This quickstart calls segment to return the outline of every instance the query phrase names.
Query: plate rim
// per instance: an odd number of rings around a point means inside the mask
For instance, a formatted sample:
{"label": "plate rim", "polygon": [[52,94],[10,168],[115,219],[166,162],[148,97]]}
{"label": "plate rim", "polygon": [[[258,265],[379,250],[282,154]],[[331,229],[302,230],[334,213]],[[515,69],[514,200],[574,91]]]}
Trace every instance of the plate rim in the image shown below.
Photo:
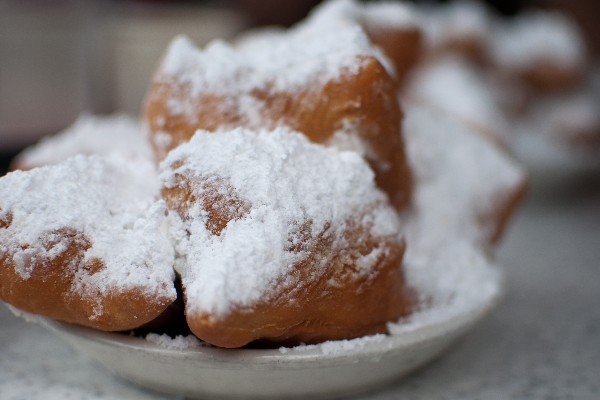
{"label": "plate rim", "polygon": [[[323,343],[302,347],[284,347],[286,351],[280,351],[281,347],[265,349],[242,348],[238,349],[227,349],[210,346],[195,346],[184,349],[176,349],[165,347],[141,337],[125,333],[108,332],[41,317],[41,325],[60,336],[68,336],[73,338],[138,352],[149,353],[166,357],[192,359],[198,362],[208,362],[224,365],[250,362],[256,365],[265,364],[293,364],[327,360],[329,364],[338,364],[348,362],[356,362],[357,358],[372,357],[406,349],[416,345],[435,340],[444,335],[451,334],[459,335],[467,331],[490,312],[500,300],[502,291],[498,290],[470,308],[450,314],[429,323],[425,322],[418,326],[396,333],[390,333],[363,337],[365,340],[336,351],[328,352],[323,351]],[[351,340],[333,341],[324,343],[351,342]],[[498,282],[499,290],[502,285]]]}

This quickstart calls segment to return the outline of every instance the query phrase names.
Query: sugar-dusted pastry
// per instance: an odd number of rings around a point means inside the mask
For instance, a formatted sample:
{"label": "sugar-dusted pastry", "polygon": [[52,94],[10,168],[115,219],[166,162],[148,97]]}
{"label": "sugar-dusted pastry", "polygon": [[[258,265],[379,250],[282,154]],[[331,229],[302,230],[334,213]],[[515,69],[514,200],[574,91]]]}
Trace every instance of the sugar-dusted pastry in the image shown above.
{"label": "sugar-dusted pastry", "polygon": [[498,73],[510,76],[537,90],[544,92],[568,89],[579,83],[585,74],[586,64],[586,51],[583,39],[576,25],[564,15],[556,12],[540,11],[529,11],[520,14],[512,19],[500,21],[490,37],[490,59]]}
{"label": "sugar-dusted pastry", "polygon": [[[391,73],[402,85],[408,73],[421,57],[423,43],[421,28],[421,21],[415,9],[407,3],[388,1],[382,1],[366,3],[355,0],[331,0],[315,8],[303,24],[322,24],[328,26],[334,26],[338,24],[357,24],[361,25],[373,43],[380,48],[391,63]],[[384,64],[387,60],[381,59]]]}
{"label": "sugar-dusted pastry", "polygon": [[458,55],[472,62],[481,63],[485,62],[487,57],[489,34],[493,19],[488,10],[482,3],[469,0],[459,0],[433,6],[427,3],[419,9],[423,27],[425,47],[428,57],[434,57],[447,53]]}
{"label": "sugar-dusted pastry", "polygon": [[340,147],[350,146],[364,155],[375,172],[377,184],[389,195],[394,205],[400,210],[408,204],[410,197],[410,172],[406,164],[400,128],[401,113],[396,96],[396,83],[380,62],[368,38],[358,24],[327,27],[322,24],[303,24],[286,32],[252,37],[234,46],[218,41],[199,51],[189,40],[179,36],[170,46],[153,80],[145,109],[145,115],[159,159],[164,157],[169,150],[190,139],[197,129],[212,131],[240,126],[253,129],[287,126],[304,134],[313,141]]}
{"label": "sugar-dusted pastry", "polygon": [[411,77],[401,97],[425,103],[443,113],[447,113],[463,121],[474,129],[495,141],[506,144],[510,139],[510,131],[511,127],[506,116],[500,106],[493,86],[488,83],[482,70],[463,58],[447,55],[431,59],[421,65],[413,71]]}
{"label": "sugar-dusted pastry", "polygon": [[133,161],[147,162],[153,160],[153,153],[147,136],[139,121],[123,114],[105,115],[82,114],[69,127],[54,135],[44,137],[40,142],[24,150],[12,162],[13,169],[28,169],[44,165],[55,164],[77,154],[84,154],[89,155],[93,154],[108,155],[117,153]]}
{"label": "sugar-dusted pastry", "polygon": [[392,335],[410,332],[424,325],[445,321],[500,295],[501,274],[493,260],[493,250],[522,196],[525,177],[523,169],[495,145],[457,118],[429,105],[405,100],[404,107],[406,115],[404,122],[407,154],[411,168],[414,172],[414,194],[412,211],[402,215],[402,227],[407,243],[403,266],[407,283],[415,289],[416,306],[411,314],[399,321],[388,326]]}
{"label": "sugar-dusted pastry", "polygon": [[418,189],[415,193],[415,217],[421,219],[419,226],[430,227],[426,232],[413,232],[408,236],[407,247],[423,245],[419,243],[427,243],[427,248],[433,249],[438,242],[451,246],[453,242],[449,235],[468,239],[479,247],[486,247],[497,242],[501,237],[509,221],[524,196],[527,180],[523,169],[504,151],[459,118],[446,113],[440,113],[438,109],[425,103],[405,101],[406,117],[404,124],[407,144],[407,152]]}
{"label": "sugar-dusted pastry", "polygon": [[118,156],[104,157],[79,155],[54,165],[9,173],[0,179],[0,299],[24,311],[68,322],[108,331],[116,331],[132,329],[152,320],[162,313],[176,298],[173,267],[174,251],[166,233],[164,201],[155,201],[159,192],[155,172],[151,163],[133,163]]}
{"label": "sugar-dusted pastry", "polygon": [[571,149],[575,154],[579,153],[581,156],[596,157],[600,156],[600,115],[598,111],[600,106],[600,91],[594,89],[590,83],[589,87],[582,88],[565,93],[560,96],[548,96],[535,103],[529,115],[531,120],[535,121],[542,131],[546,131],[559,145]]}
{"label": "sugar-dusted pastry", "polygon": [[557,172],[596,169],[600,166],[600,116],[598,112],[600,101],[600,90],[594,87],[592,82],[586,82],[585,86],[569,91],[553,95],[540,96],[517,121],[515,131],[515,139],[511,146],[516,155],[520,159],[529,167],[539,173],[551,176]]}
{"label": "sugar-dusted pastry", "polygon": [[256,340],[286,343],[313,343],[336,339],[347,339],[386,331],[386,325],[409,312],[410,302],[401,267],[404,244],[397,215],[384,194],[375,187],[372,171],[358,154],[311,143],[302,135],[285,128],[257,132],[238,128],[231,131],[198,131],[192,139],[171,152],[160,166],[160,177],[164,186],[162,191],[173,220],[173,235],[178,256],[176,267],[181,275],[185,296],[187,322],[193,333],[202,340],[220,347],[240,347]]}

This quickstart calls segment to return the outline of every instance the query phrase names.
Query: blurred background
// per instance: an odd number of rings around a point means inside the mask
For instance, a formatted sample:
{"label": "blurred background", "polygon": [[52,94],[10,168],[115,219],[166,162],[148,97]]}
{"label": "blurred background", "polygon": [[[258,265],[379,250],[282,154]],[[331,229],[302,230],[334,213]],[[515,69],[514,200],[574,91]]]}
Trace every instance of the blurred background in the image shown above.
{"label": "blurred background", "polygon": [[[247,28],[264,25],[289,25],[303,18],[319,0],[230,0],[222,1],[128,0],[0,0],[0,174],[15,153],[44,135],[57,132],[71,123],[81,112],[104,113],[123,112],[133,115],[138,114],[152,73],[167,44],[174,35],[185,32],[199,44],[203,44],[216,37],[229,38]],[[504,14],[511,15],[526,7],[555,8],[567,13],[577,21],[585,35],[592,54],[598,55],[600,40],[597,22],[600,15],[600,2],[593,0],[524,0],[490,1],[486,3]]]}

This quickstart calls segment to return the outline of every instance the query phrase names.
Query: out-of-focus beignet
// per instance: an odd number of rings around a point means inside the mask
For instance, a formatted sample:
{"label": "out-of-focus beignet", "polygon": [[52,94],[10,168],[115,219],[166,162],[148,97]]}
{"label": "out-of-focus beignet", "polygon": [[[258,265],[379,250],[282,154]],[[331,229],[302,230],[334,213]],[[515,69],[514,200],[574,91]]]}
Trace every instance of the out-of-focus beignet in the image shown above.
{"label": "out-of-focus beignet", "polygon": [[355,0],[334,0],[325,2],[313,10],[307,19],[301,23],[309,25],[321,25],[331,27],[358,24],[363,28],[371,41],[383,51],[381,60],[384,65],[390,64],[388,68],[401,87],[410,71],[422,56],[423,46],[423,41],[421,29],[422,21],[414,7],[404,2],[383,1],[367,3]]}

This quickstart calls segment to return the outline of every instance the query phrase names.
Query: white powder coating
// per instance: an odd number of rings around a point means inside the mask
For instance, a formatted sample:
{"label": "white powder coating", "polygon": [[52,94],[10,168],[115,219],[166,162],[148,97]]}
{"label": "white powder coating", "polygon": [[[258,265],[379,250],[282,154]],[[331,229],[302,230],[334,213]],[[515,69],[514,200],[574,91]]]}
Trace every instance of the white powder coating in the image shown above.
{"label": "white powder coating", "polygon": [[[132,162],[117,156],[106,157],[78,155],[55,165],[41,167],[28,171],[17,171],[0,178],[0,215],[12,217],[12,223],[5,229],[0,229],[1,253],[8,254],[17,273],[24,279],[29,279],[34,267],[44,268],[44,260],[50,261],[64,250],[68,244],[67,240],[52,232],[68,227],[80,233],[92,244],[86,252],[84,262],[97,258],[103,262],[105,268],[95,273],[82,269],[71,271],[75,277],[71,290],[75,293],[84,296],[90,293],[94,299],[97,294],[132,289],[141,289],[143,293],[175,299],[173,262],[174,251],[167,234],[164,202],[157,200],[158,182],[154,168],[151,163]],[[58,238],[58,244],[48,249],[43,244]]]}
{"label": "white powder coating", "polygon": [[[356,24],[334,29],[330,27],[306,25],[283,32],[264,31],[244,36],[234,45],[218,40],[211,43],[204,49],[198,49],[187,37],[179,36],[173,40],[154,79],[154,83],[164,83],[175,89],[174,95],[169,97],[166,104],[170,114],[194,122],[198,112],[203,106],[201,102],[203,95],[223,95],[227,101],[219,102],[220,112],[240,115],[248,126],[259,128],[264,126],[263,110],[264,102],[256,97],[255,91],[290,93],[309,87],[318,87],[341,77],[357,74],[363,64],[364,57],[376,53],[362,29]],[[160,127],[164,121],[151,121]],[[161,96],[161,92],[157,89],[152,95]]]}
{"label": "white powder coating", "polygon": [[515,156],[539,177],[557,178],[576,171],[597,169],[600,164],[600,149],[592,143],[597,143],[600,137],[600,115],[598,111],[600,104],[600,92],[593,88],[592,82],[586,82],[585,86],[572,92],[546,96],[532,105],[528,113],[516,122],[514,139],[510,144]]}
{"label": "white powder coating", "polygon": [[[419,216],[422,233],[419,237],[432,242],[448,241],[447,232],[455,232],[456,236],[471,240],[478,244],[485,243],[489,232],[481,229],[483,225],[474,220],[479,214],[496,208],[498,204],[507,193],[511,193],[525,181],[525,174],[521,167],[487,138],[481,135],[456,119],[440,113],[428,106],[405,102],[406,118],[404,124],[407,153],[416,181],[416,205],[419,209],[414,214]],[[431,221],[424,220],[431,217]]]}
{"label": "white powder coating", "polygon": [[450,55],[427,63],[415,70],[409,80],[404,96],[426,103],[437,108],[441,111],[449,113],[476,127],[486,134],[490,134],[502,141],[507,141],[510,130],[507,118],[501,110],[493,92],[486,81],[481,71],[462,59]]}
{"label": "white powder coating", "polygon": [[312,83],[324,83],[337,79],[343,74],[351,74],[356,72],[360,66],[357,57],[373,54],[373,50],[364,32],[356,24],[334,29],[322,26],[302,25],[294,29],[278,34],[264,34],[251,35],[239,41],[236,46],[218,40],[212,42],[202,50],[197,48],[190,40],[183,36],[176,37],[169,47],[156,77],[158,81],[172,82],[184,85],[189,88],[191,96],[201,93],[216,93],[231,94],[248,93],[255,89],[269,89],[281,92],[293,92]]}
{"label": "white powder coating", "polygon": [[[160,177],[167,189],[175,185],[175,174],[182,174],[192,179],[203,177],[217,177],[231,186],[235,194],[251,207],[248,214],[237,220],[232,220],[219,235],[214,235],[206,229],[206,212],[198,205],[190,210],[191,218],[173,232],[180,260],[177,267],[182,276],[188,302],[188,311],[210,312],[216,315],[224,315],[234,306],[246,306],[268,297],[282,288],[295,285],[294,276],[287,274],[294,265],[308,255],[313,240],[327,228],[326,234],[333,239],[331,254],[337,254],[349,246],[342,240],[348,221],[353,221],[365,228],[375,237],[391,237],[399,234],[398,218],[383,193],[376,188],[370,168],[357,153],[338,150],[311,143],[302,135],[282,128],[271,131],[253,132],[242,129],[212,134],[199,130],[191,141],[173,150],[162,164]],[[362,260],[358,274],[369,274],[373,265],[367,254]],[[315,274],[325,273],[327,260],[324,254],[321,266],[315,266]],[[291,251],[289,246],[299,241],[307,244],[301,251]],[[181,166],[172,171],[168,166],[180,162]],[[303,226],[309,229],[308,239],[301,231]],[[377,247],[373,251],[383,251]]]}
{"label": "white powder coating", "polygon": [[383,334],[377,334],[371,335],[348,340],[327,341],[319,344],[311,345],[299,345],[292,348],[285,347],[281,347],[278,349],[281,354],[287,354],[292,351],[297,352],[319,349],[325,355],[334,356],[349,351],[363,348],[367,346],[371,343],[375,343],[382,342],[387,336]]}
{"label": "white powder coating", "polygon": [[494,208],[503,197],[520,187],[526,177],[523,170],[512,160],[483,137],[472,131],[456,120],[427,107],[405,103],[406,118],[404,124],[407,156],[413,169],[415,181],[415,211],[406,216],[404,223],[407,246],[404,263],[408,283],[416,288],[420,297],[431,303],[399,323],[391,325],[391,331],[398,333],[457,315],[476,307],[497,294],[499,287],[499,275],[485,251],[485,244],[490,234],[477,218],[478,214]]}
{"label": "white powder coating", "polygon": [[324,2],[312,11],[305,23],[312,24],[319,24],[323,26],[331,26],[337,24],[343,24],[364,23],[374,28],[381,27],[386,28],[407,29],[411,29],[419,27],[421,20],[413,6],[407,3],[388,1],[382,1],[366,3],[355,0],[333,0]]}
{"label": "white powder coating", "polygon": [[600,107],[600,94],[586,87],[571,92],[553,96],[549,95],[533,104],[525,120],[532,124],[528,127],[535,129],[531,134],[546,135],[548,140],[555,140],[565,146],[575,146],[572,142],[574,136],[588,134],[600,135],[600,115],[598,111]]}
{"label": "white powder coating", "polygon": [[[414,208],[403,215],[402,227],[406,237],[407,247],[403,265],[408,285],[415,288],[422,305],[406,318],[387,324],[391,334],[401,334],[450,320],[472,312],[499,294],[501,276],[485,250],[485,243],[488,233],[476,220],[477,211],[493,206],[498,198],[521,185],[526,176],[518,165],[486,140],[455,119],[427,106],[406,102],[404,109],[406,114],[404,128],[407,155],[415,176]],[[372,341],[384,340],[380,335],[352,340],[326,342],[318,345],[278,349],[282,353],[320,349],[324,355],[333,355],[366,347]]]}
{"label": "white powder coating", "polygon": [[370,26],[375,26],[402,29],[410,29],[417,28],[421,25],[421,21],[420,17],[413,6],[408,3],[404,3],[395,1],[382,1],[363,4],[363,17]]}
{"label": "white powder coating", "polygon": [[163,348],[171,350],[181,351],[197,349],[203,347],[211,347],[209,345],[192,335],[182,336],[183,335],[178,335],[173,338],[165,334],[160,334],[150,333],[145,336],[145,339],[149,342],[155,344]]}
{"label": "white powder coating", "polygon": [[420,15],[423,22],[422,27],[425,34],[425,39],[426,43],[429,48],[436,48],[442,46],[454,40],[466,40],[478,42],[484,45],[488,39],[492,18],[485,6],[478,2],[466,0],[459,0],[450,2],[446,4],[437,4],[434,6],[426,4],[420,8]]}
{"label": "white powder coating", "polygon": [[563,14],[553,12],[537,11],[532,11],[518,15],[514,19],[499,23],[490,39],[490,50],[492,58],[500,67],[518,69],[525,69],[538,66],[542,63],[551,63],[564,68],[580,70],[585,62],[585,46],[581,35],[576,25]]}
{"label": "white powder coating", "polygon": [[82,114],[72,125],[55,135],[45,137],[37,144],[27,149],[17,157],[16,163],[29,168],[42,165],[55,164],[77,154],[102,154],[107,155],[115,153],[121,154],[126,158],[134,160],[153,160],[153,155],[149,142],[139,120],[134,119],[126,115],[117,114],[104,116],[88,114]]}
{"label": "white powder coating", "polygon": [[[414,7],[406,3],[387,1],[381,1],[370,3],[365,3],[354,0],[331,0],[323,3],[315,8],[306,19],[298,25],[308,29],[318,29],[322,30],[343,29],[350,27],[360,27],[368,32],[376,32],[383,30],[412,31],[419,28],[422,23]],[[375,56],[392,77],[396,76],[395,66],[382,49],[373,44],[372,56]]]}

